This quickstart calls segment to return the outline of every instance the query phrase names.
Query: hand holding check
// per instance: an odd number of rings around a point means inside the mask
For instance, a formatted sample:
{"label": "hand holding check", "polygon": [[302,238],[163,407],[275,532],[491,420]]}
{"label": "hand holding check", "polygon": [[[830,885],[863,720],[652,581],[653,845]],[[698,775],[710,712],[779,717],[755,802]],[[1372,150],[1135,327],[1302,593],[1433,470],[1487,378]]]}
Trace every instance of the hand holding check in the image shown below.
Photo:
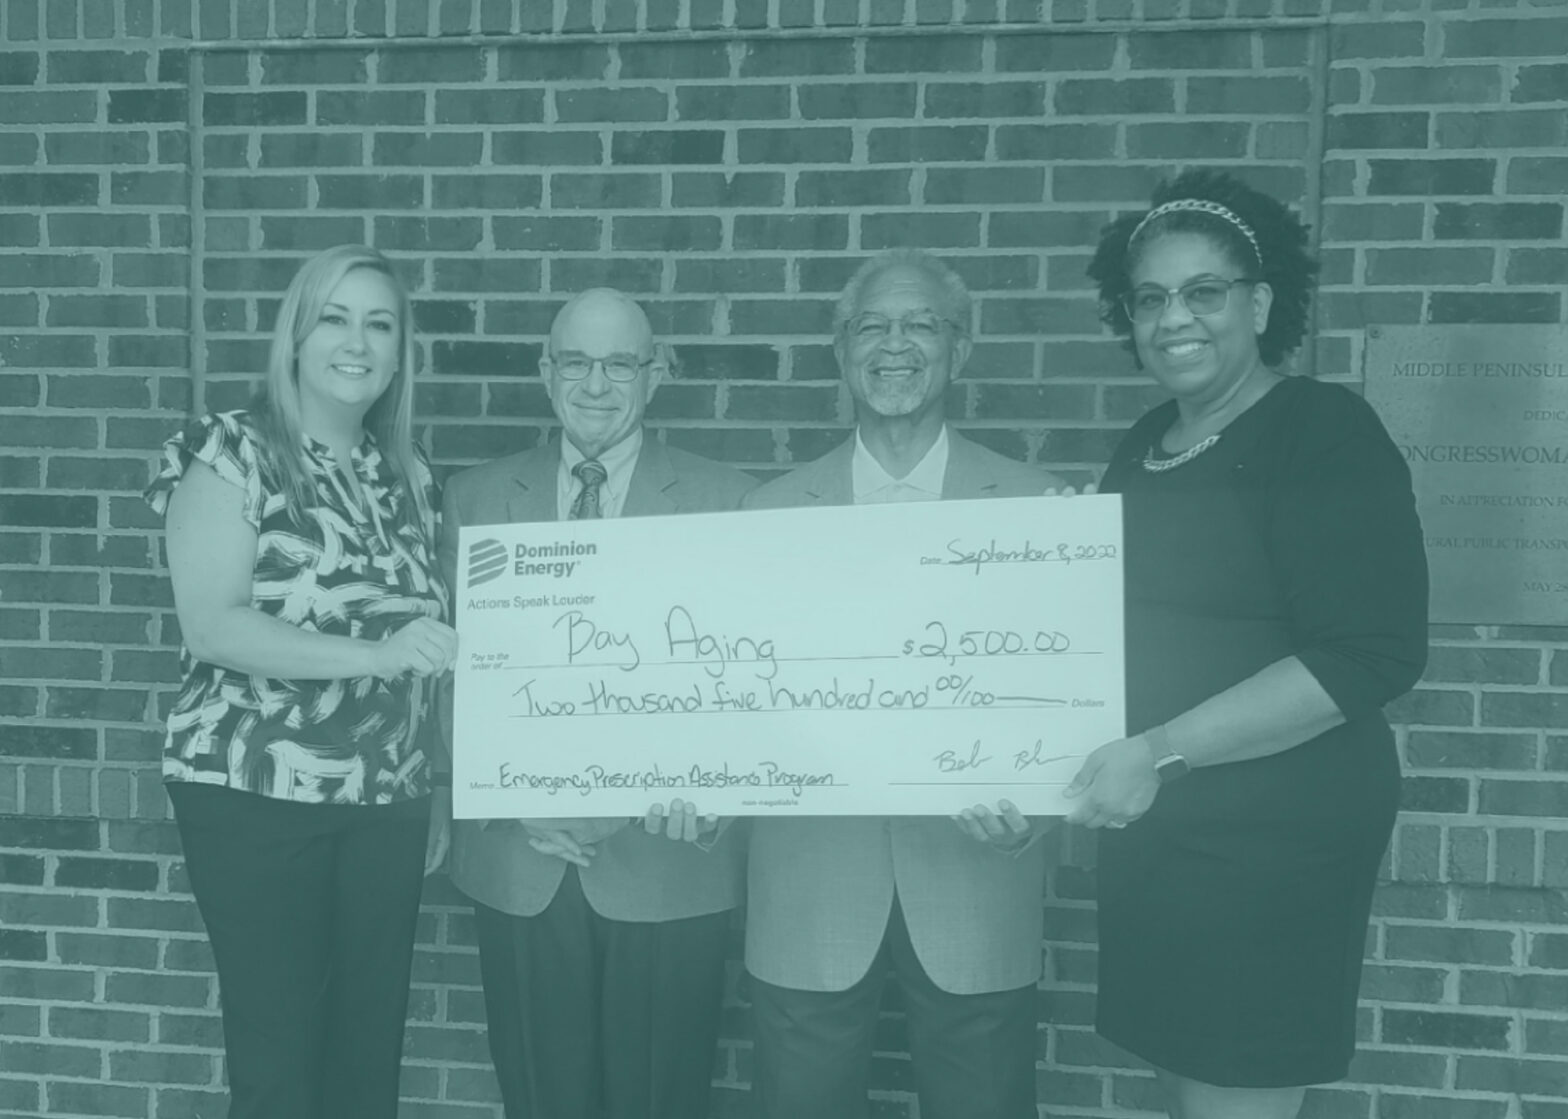
{"label": "hand holding check", "polygon": [[718,828],[719,818],[712,814],[700,816],[694,803],[677,798],[671,800],[667,814],[663,805],[656,803],[651,806],[644,818],[644,828],[648,834],[656,836],[662,833],[668,839],[689,842],[694,842],[714,832]]}
{"label": "hand holding check", "polygon": [[[540,853],[556,857],[583,867],[589,866],[597,851],[597,844],[628,826],[629,820],[619,817],[594,818],[552,818],[519,821],[529,835],[529,844]],[[694,803],[676,798],[667,807],[657,802],[651,805],[642,819],[643,828],[649,836],[662,836],[673,841],[695,842],[711,834],[717,829],[719,821],[716,815],[701,815]]]}
{"label": "hand holding check", "polygon": [[553,856],[582,867],[588,867],[596,851],[595,844],[625,827],[627,822],[624,818],[605,817],[601,818],[551,818],[518,821],[529,835],[529,845],[542,854]]}
{"label": "hand holding check", "polygon": [[1009,800],[1001,800],[995,813],[984,805],[975,805],[952,817],[959,828],[976,841],[986,843],[1003,851],[1014,851],[1022,848],[1032,836],[1032,825]]}
{"label": "hand holding check", "polygon": [[1067,821],[1093,828],[1104,827],[1121,828],[1136,820],[1148,811],[1160,788],[1159,776],[1154,766],[1154,754],[1146,739],[1141,735],[1105,743],[1090,754],[1064,793],[1068,799],[1083,798],[1067,817]]}

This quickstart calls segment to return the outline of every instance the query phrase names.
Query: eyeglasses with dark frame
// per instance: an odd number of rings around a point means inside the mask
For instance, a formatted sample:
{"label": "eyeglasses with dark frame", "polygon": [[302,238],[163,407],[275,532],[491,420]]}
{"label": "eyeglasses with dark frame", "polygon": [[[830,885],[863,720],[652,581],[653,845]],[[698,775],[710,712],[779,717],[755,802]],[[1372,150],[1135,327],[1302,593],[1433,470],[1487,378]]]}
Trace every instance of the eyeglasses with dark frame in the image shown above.
{"label": "eyeglasses with dark frame", "polygon": [[1140,285],[1123,297],[1122,303],[1130,319],[1136,322],[1151,322],[1163,316],[1173,297],[1178,298],[1189,313],[1196,317],[1206,317],[1220,314],[1227,309],[1232,289],[1238,285],[1258,283],[1255,279],[1248,277],[1226,280],[1216,277],[1201,277],[1175,288],[1166,289],[1152,284]]}
{"label": "eyeglasses with dark frame", "polygon": [[929,310],[908,312],[895,320],[876,312],[863,312],[846,321],[842,329],[847,337],[857,342],[878,342],[888,337],[896,324],[904,337],[917,342],[933,342],[939,337],[944,326],[961,331],[960,325]]}
{"label": "eyeglasses with dark frame", "polygon": [[630,354],[614,354],[601,358],[594,358],[581,353],[570,352],[563,354],[552,354],[549,359],[553,370],[562,380],[577,381],[587,379],[596,365],[602,368],[606,377],[613,382],[626,383],[635,380],[643,370],[654,364],[654,359],[640,360]]}

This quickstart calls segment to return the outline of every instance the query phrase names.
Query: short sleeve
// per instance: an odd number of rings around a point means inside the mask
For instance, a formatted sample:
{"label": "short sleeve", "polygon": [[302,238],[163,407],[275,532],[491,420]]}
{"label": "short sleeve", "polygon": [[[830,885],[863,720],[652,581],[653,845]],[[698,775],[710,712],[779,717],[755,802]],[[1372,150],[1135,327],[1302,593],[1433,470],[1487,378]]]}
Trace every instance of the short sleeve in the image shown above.
{"label": "short sleeve", "polygon": [[1375,413],[1360,397],[1340,386],[1312,384],[1283,441],[1291,448],[1280,460],[1270,525],[1271,553],[1298,644],[1298,657],[1348,718],[1371,712],[1413,687],[1424,669],[1427,654],[1428,571],[1409,470]]}
{"label": "short sleeve", "polygon": [[193,460],[205,463],[225,482],[241,490],[244,495],[242,514],[247,522],[259,532],[265,500],[259,458],[259,445],[243,411],[207,414],[164,442],[162,468],[144,492],[143,497],[156,513],[164,514],[173,491]]}

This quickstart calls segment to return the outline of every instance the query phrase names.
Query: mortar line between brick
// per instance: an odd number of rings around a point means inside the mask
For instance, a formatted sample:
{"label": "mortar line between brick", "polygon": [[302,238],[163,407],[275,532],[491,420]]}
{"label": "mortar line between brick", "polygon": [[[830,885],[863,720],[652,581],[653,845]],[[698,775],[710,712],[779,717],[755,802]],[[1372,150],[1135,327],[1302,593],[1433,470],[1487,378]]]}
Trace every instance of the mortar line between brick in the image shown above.
{"label": "mortar line between brick", "polygon": [[[1314,76],[1311,105],[1308,113],[1307,166],[1316,170],[1307,175],[1304,187],[1303,209],[1313,222],[1314,251],[1320,259],[1325,236],[1323,214],[1325,165],[1327,144],[1326,140],[1330,73],[1332,65],[1332,37],[1325,28],[1314,31],[1309,38]],[[1321,325],[1320,300],[1315,298],[1309,302],[1307,330],[1301,355],[1302,368],[1315,375],[1317,369],[1318,337]]]}
{"label": "mortar line between brick", "polygon": [[204,277],[200,262],[205,259],[205,216],[202,193],[204,177],[204,134],[200,127],[205,88],[204,77],[204,54],[194,50],[190,59],[187,83],[187,122],[189,161],[190,263],[187,285],[189,336],[187,358],[191,383],[192,416],[205,414],[204,356],[206,352],[206,331],[204,314],[205,296]]}
{"label": "mortar line between brick", "polygon": [[1277,17],[1206,20],[1200,28],[1189,25],[1153,25],[1137,20],[1109,20],[1092,24],[1050,24],[1034,23],[895,25],[861,26],[837,28],[681,29],[665,32],[632,31],[571,33],[546,32],[500,35],[458,35],[438,37],[362,37],[285,40],[250,39],[194,40],[188,45],[191,52],[208,53],[285,49],[290,51],[363,50],[532,45],[626,44],[816,40],[1043,35],[1205,34],[1222,31],[1278,31],[1283,28],[1327,29],[1334,21],[1320,16],[1281,19]]}

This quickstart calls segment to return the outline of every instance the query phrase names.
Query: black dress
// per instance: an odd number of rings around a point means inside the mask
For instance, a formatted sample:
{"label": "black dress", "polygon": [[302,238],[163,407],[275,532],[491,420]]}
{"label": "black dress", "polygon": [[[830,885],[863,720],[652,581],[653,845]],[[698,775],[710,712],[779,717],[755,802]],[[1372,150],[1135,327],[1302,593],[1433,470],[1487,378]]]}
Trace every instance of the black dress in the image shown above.
{"label": "black dress", "polygon": [[1296,748],[1261,759],[1203,767],[1161,789],[1149,813],[1126,828],[1099,833],[1099,1033],[1154,1065],[1186,1077],[1221,1086],[1284,1087],[1342,1079],[1354,1051],[1355,1011],[1372,891],[1398,808],[1399,770],[1393,737],[1379,707],[1413,686],[1425,665],[1428,576],[1407,466],[1370,407],[1353,391],[1304,378],[1283,380],[1229,425],[1215,445],[1181,465],[1157,474],[1140,465],[1177,415],[1173,404],[1160,405],[1136,424],[1115,453],[1101,489],[1124,494],[1128,733],[1165,722],[1283,657],[1296,655],[1338,705],[1348,722]]}

